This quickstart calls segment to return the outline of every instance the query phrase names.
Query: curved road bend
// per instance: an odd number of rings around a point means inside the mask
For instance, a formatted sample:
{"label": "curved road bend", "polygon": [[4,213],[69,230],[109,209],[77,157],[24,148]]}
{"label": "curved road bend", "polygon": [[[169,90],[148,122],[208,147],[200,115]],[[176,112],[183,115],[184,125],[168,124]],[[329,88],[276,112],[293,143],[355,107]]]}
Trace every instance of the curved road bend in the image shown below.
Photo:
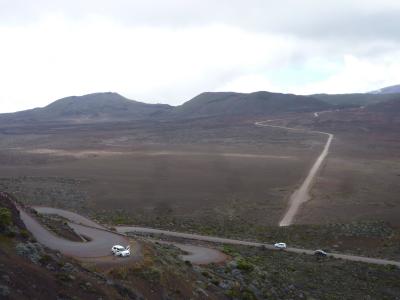
{"label": "curved road bend", "polygon": [[[182,238],[200,241],[204,241],[209,242],[226,244],[239,245],[259,247],[263,247],[270,250],[281,251],[275,248],[272,244],[267,244],[263,243],[246,241],[224,238],[216,237],[185,233],[163,230],[131,226],[119,226],[115,229],[121,233],[132,233],[136,232],[138,233],[157,234],[162,235]],[[362,262],[383,265],[394,265],[400,267],[400,262],[391,260],[382,259],[351,255],[332,253],[328,253],[328,256],[331,257],[352,261]],[[285,251],[294,253],[303,254],[314,255],[314,250],[303,249],[299,248],[292,248],[290,247],[285,249]]]}
{"label": "curved road bend", "polygon": [[95,222],[85,217],[73,212],[61,209],[49,207],[39,206],[32,206],[33,209],[42,214],[49,214],[58,215],[65,218],[74,223],[75,223],[86,226],[102,229],[107,229],[103,226],[102,226]]}
{"label": "curved road bend", "polygon": [[90,238],[90,241],[86,242],[76,242],[67,240],[57,236],[42,226],[36,219],[19,207],[18,207],[21,218],[27,228],[33,235],[38,242],[47,247],[54,250],[57,250],[66,255],[81,258],[92,258],[110,256],[110,250],[112,245],[117,244],[126,245],[129,243],[129,239],[124,236],[106,231],[102,229],[90,227],[74,223],[68,223],[78,234]]}
{"label": "curved road bend", "polygon": [[310,199],[310,195],[309,193],[314,179],[321,166],[327,155],[333,138],[333,134],[325,132],[317,131],[310,131],[302,129],[273,125],[265,124],[266,122],[270,122],[275,120],[266,120],[268,121],[257,122],[253,125],[261,127],[268,127],[279,128],[288,130],[322,134],[328,136],[326,143],[323,150],[314,163],[307,176],[300,187],[294,191],[290,197],[289,203],[289,207],[279,224],[279,226],[288,226],[292,224],[295,217],[299,209],[302,204]]}
{"label": "curved road bend", "polygon": [[[106,228],[81,215],[66,210],[48,207],[34,206],[33,209],[42,214],[51,214],[58,215],[65,218],[70,221],[68,224],[76,233],[90,238],[90,241],[85,243],[68,241],[56,236],[43,227],[38,221],[21,209],[20,209],[21,218],[27,227],[32,233],[38,242],[52,249],[57,250],[67,255],[83,258],[93,258],[106,256],[110,256],[110,249],[112,245],[117,244],[125,245],[129,243],[128,238],[120,234],[116,234],[111,232]],[[180,256],[183,260],[187,260],[194,264],[200,264],[219,263],[226,260],[227,256],[220,251],[210,248],[169,242],[165,244],[171,244],[188,253]]]}

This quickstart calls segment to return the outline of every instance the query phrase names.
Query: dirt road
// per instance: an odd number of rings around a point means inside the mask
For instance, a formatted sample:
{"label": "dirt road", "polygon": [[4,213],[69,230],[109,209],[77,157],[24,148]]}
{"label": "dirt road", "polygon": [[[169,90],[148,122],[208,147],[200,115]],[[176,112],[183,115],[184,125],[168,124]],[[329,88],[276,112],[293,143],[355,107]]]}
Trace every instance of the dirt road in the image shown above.
{"label": "dirt road", "polygon": [[[116,227],[117,232],[126,233],[130,232],[135,233],[142,233],[162,235],[183,238],[192,240],[226,244],[260,247],[271,250],[280,251],[273,246],[273,244],[268,244],[256,242],[246,241],[224,238],[216,237],[185,233],[163,230],[131,226],[120,226]],[[333,253],[328,253],[328,257],[329,256],[346,260],[363,262],[375,264],[386,265],[394,265],[400,267],[400,262],[391,260],[382,259],[374,258],[352,255]],[[290,247],[285,249],[285,251],[302,254],[314,255],[314,250],[305,249],[297,248],[292,248]]]}
{"label": "dirt road", "polygon": [[21,218],[27,228],[33,235],[38,242],[47,247],[54,250],[57,250],[66,255],[81,258],[95,258],[107,256],[110,256],[110,252],[111,246],[115,244],[128,245],[129,241],[127,237],[120,235],[98,228],[90,227],[74,223],[68,223],[69,226],[74,229],[77,233],[90,239],[88,242],[76,242],[67,240],[57,236],[45,228],[33,217],[22,209],[19,208]]}
{"label": "dirt road", "polygon": [[[129,238],[123,234],[132,232],[140,233],[155,234],[216,243],[250,246],[259,247],[272,250],[279,251],[271,244],[208,236],[148,228],[132,226],[117,226],[116,229],[119,234],[114,233],[109,231],[99,224],[95,223],[96,226],[91,226],[93,221],[77,214],[64,210],[45,207],[35,207],[40,212],[60,215],[71,220],[70,226],[81,234],[93,239],[86,243],[68,241],[56,236],[43,227],[37,220],[23,210],[19,206],[20,215],[28,230],[32,232],[37,241],[52,249],[58,250],[67,255],[84,258],[99,258],[105,256],[110,257],[110,245],[115,244],[126,244]],[[209,247],[203,247],[178,243],[166,242],[175,245],[184,251],[188,252],[188,255],[183,255],[182,258],[196,264],[219,262],[226,260],[226,256],[219,251]],[[400,262],[389,260],[334,253],[328,253],[328,256],[353,261],[357,261],[375,264],[400,266]],[[314,255],[314,250],[302,249],[300,248],[288,248],[284,251],[302,254]],[[80,224],[74,222],[83,222]]]}
{"label": "dirt road", "polygon": [[[82,258],[91,258],[101,262],[103,261],[110,262],[110,257],[117,261],[122,259],[110,256],[110,250],[112,246],[116,244],[125,245],[129,244],[129,239],[124,235],[111,232],[109,230],[87,218],[76,213],[60,209],[48,207],[35,206],[33,209],[42,214],[53,214],[61,216],[69,220],[68,224],[77,234],[82,235],[90,239],[90,242],[72,242],[56,236],[45,228],[34,218],[21,209],[20,210],[21,218],[28,229],[40,243],[52,249],[57,250],[66,255]],[[172,244],[183,251],[188,253],[181,256],[182,259],[189,261],[194,264],[204,264],[224,262],[228,257],[218,250],[210,248],[193,245],[189,245],[178,243],[173,243],[167,242],[167,244]],[[139,257],[140,253],[133,251],[134,247],[131,247],[131,259],[135,257]],[[123,261],[127,260],[124,257]]]}
{"label": "dirt road", "polygon": [[325,132],[317,131],[310,131],[302,129],[281,126],[266,124],[265,123],[273,121],[274,120],[266,120],[268,121],[256,122],[255,125],[261,127],[268,127],[279,128],[294,131],[298,131],[314,133],[322,134],[328,136],[326,143],[323,150],[314,163],[307,176],[299,188],[294,191],[290,197],[289,203],[289,207],[283,217],[279,223],[279,226],[288,226],[292,224],[295,217],[299,209],[302,204],[310,199],[310,195],[309,193],[313,182],[319,170],[329,151],[330,146],[333,138],[333,134]]}

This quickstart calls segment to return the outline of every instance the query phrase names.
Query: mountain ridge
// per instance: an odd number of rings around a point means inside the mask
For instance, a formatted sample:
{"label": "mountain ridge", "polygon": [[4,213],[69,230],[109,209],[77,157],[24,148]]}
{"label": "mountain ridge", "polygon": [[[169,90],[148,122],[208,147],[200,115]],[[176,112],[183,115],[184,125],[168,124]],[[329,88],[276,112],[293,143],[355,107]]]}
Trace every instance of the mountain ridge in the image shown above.
{"label": "mountain ridge", "polygon": [[55,101],[46,106],[12,113],[0,114],[0,118],[9,120],[20,121],[60,121],[83,122],[96,122],[122,120],[137,120],[161,113],[172,108],[169,104],[150,104],[128,99],[117,93],[109,92],[103,93],[95,93],[78,96],[71,96],[62,98]]}
{"label": "mountain ridge", "polygon": [[329,109],[330,105],[320,100],[307,96],[302,96],[290,94],[273,93],[264,91],[257,91],[259,92],[247,93],[221,92],[208,92],[202,93],[169,112],[177,117],[192,117],[227,116],[236,116],[238,115],[249,116],[265,115],[288,112],[304,112]]}
{"label": "mountain ridge", "polygon": [[302,95],[275,93],[264,91],[248,93],[226,92],[205,92],[198,95],[178,106],[171,106],[167,104],[150,104],[128,99],[117,93],[111,92],[95,93],[79,96],[70,96],[59,99],[44,107],[31,109],[12,113],[0,114],[0,123],[60,122],[85,123],[129,121],[155,119],[161,120],[188,119],[210,117],[256,117],[286,113],[299,113],[321,111],[340,108],[368,106],[389,101],[396,102],[399,98],[399,94],[392,93],[374,94],[369,93],[363,94],[328,94]]}

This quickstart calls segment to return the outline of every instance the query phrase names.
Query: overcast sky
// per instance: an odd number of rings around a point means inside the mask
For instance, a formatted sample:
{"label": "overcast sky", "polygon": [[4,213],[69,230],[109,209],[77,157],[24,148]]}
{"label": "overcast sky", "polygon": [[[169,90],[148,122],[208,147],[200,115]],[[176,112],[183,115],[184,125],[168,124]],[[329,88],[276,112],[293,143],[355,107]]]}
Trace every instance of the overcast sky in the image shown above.
{"label": "overcast sky", "polygon": [[204,91],[226,91],[249,92],[262,90],[303,94],[363,92],[400,83],[400,0],[394,0],[198,0],[78,0],[0,0],[0,112],[8,112],[43,106],[61,97],[105,91],[117,92],[131,99],[152,103],[159,102],[177,105]]}

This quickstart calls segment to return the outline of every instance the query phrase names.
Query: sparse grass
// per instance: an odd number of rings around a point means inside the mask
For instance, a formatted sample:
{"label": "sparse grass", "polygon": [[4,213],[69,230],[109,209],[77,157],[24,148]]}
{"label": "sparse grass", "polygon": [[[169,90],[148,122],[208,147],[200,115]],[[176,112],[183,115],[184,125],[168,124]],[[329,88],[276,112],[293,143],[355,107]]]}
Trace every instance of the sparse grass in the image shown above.
{"label": "sparse grass", "polygon": [[116,279],[125,280],[128,278],[130,271],[130,267],[124,266],[120,267],[118,267],[113,269],[110,273],[112,277]]}
{"label": "sparse grass", "polygon": [[139,276],[153,283],[159,283],[161,279],[161,270],[154,266],[149,268],[143,269]]}
{"label": "sparse grass", "polygon": [[225,266],[211,265],[203,267],[201,273],[207,273],[211,283],[218,280],[225,281],[225,293],[229,298],[244,299],[300,299],[304,298],[315,299],[396,299],[400,296],[400,268],[389,266],[370,265],[364,263],[350,262],[331,258],[319,259],[313,256],[281,252],[264,251],[258,248],[241,246],[231,246],[231,250],[241,255],[235,259],[235,264],[229,264]]}

